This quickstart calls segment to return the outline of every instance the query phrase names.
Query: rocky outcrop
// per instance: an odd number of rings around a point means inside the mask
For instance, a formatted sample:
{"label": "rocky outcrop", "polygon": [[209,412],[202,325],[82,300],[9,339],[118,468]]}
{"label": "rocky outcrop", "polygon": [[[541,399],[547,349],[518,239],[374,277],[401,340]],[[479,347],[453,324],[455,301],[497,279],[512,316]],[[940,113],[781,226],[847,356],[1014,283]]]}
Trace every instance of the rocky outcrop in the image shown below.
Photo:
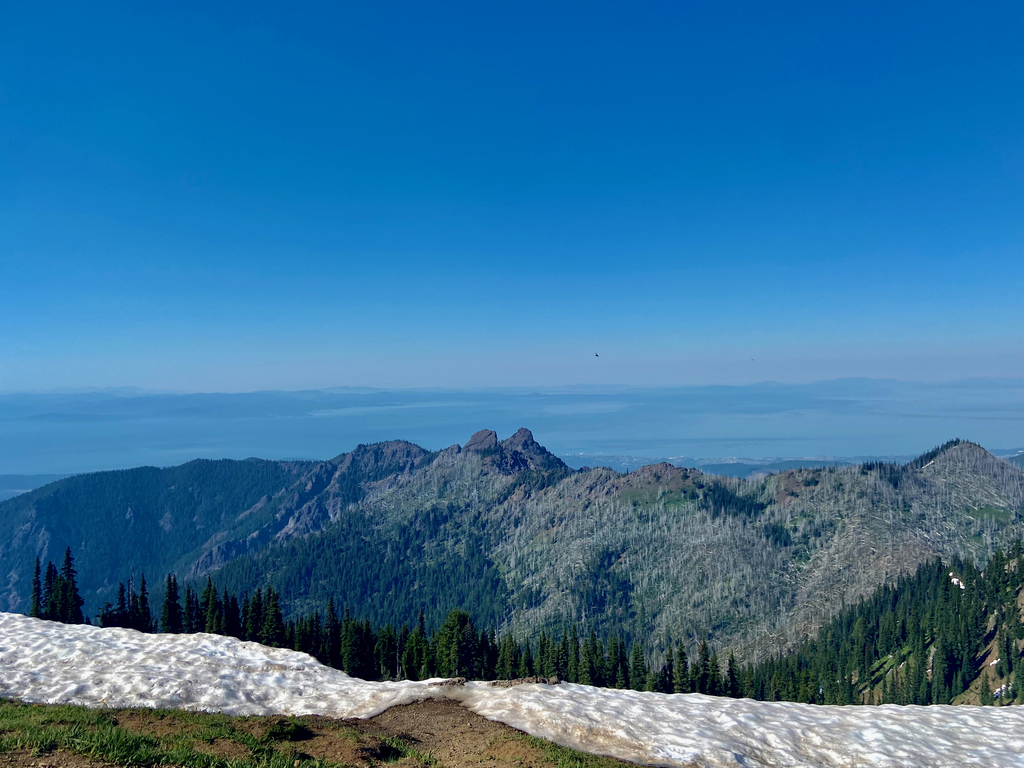
{"label": "rocky outcrop", "polygon": [[462,448],[463,452],[481,452],[493,449],[498,445],[497,434],[493,430],[483,429],[473,434],[468,442]]}

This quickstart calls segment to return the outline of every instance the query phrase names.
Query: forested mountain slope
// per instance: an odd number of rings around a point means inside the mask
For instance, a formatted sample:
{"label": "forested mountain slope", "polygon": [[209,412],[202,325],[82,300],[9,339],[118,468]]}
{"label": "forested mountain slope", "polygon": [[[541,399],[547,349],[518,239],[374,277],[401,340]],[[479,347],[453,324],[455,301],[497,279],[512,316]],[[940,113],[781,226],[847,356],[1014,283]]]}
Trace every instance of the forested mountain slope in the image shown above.
{"label": "forested mountain slope", "polygon": [[81,586],[92,607],[101,599],[110,599],[119,579],[125,581],[131,572],[157,574],[183,567],[203,549],[203,544],[225,531],[245,525],[245,513],[260,507],[286,487],[293,485],[312,465],[308,463],[276,462],[253,459],[242,461],[217,461],[199,460],[166,469],[150,467],[86,474],[63,479],[0,503],[0,606],[5,610],[25,610],[34,557],[58,562],[66,547],[71,546],[81,559]]}
{"label": "forested mountain slope", "polygon": [[[356,615],[377,622],[413,622],[421,607],[435,627],[453,606],[468,610],[476,622],[528,636],[569,621],[606,633],[652,638],[710,634],[714,645],[733,644],[751,658],[788,646],[879,585],[933,557],[985,560],[992,548],[1024,531],[1024,472],[970,443],[954,441],[906,465],[882,464],[790,471],[753,481],[719,478],[661,463],[624,474],[601,468],[572,471],[522,430],[502,442],[490,431],[479,432],[466,444],[431,453],[403,441],[364,446],[330,461],[310,464],[197,462],[168,470],[132,470],[159,474],[162,493],[133,499],[128,519],[125,494],[94,491],[103,501],[78,507],[74,481],[110,485],[119,472],[70,478],[0,505],[0,533],[10,533],[0,553],[0,567],[7,576],[6,607],[24,607],[33,556],[53,557],[67,542],[75,549],[85,599],[96,608],[131,566],[158,578],[171,569],[184,579],[216,574],[217,584],[237,593],[272,585],[292,611],[322,605],[329,595]],[[219,466],[222,502],[214,503],[213,486],[179,499],[173,472],[194,472],[207,464]],[[175,526],[186,518],[203,527],[186,535]],[[160,523],[168,513],[173,524],[166,531]]]}
{"label": "forested mountain slope", "polygon": [[569,472],[524,432],[502,443],[447,449],[420,472],[411,473],[344,510],[319,536],[284,541],[227,564],[217,573],[218,582],[235,591],[268,584],[282,593],[285,603],[302,609],[323,603],[330,595],[373,622],[408,622],[422,606],[434,627],[451,607],[465,607],[476,619],[525,636],[572,621],[603,632],[654,638],[709,632],[716,641],[741,646],[750,657],[787,646],[884,582],[937,555],[984,560],[993,546],[1019,534],[1024,503],[1024,473],[970,443],[952,443],[905,466],[885,464],[788,472],[752,482],[713,477],[662,463],[624,475],[603,468]]}

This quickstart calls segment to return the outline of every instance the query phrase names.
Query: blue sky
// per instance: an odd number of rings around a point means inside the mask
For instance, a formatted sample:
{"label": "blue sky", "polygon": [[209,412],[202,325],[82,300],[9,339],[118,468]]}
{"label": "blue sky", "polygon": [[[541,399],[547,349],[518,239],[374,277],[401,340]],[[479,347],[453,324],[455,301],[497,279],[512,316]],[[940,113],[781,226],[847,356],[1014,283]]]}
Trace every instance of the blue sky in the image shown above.
{"label": "blue sky", "polygon": [[686,385],[865,376],[924,380],[1023,376],[1024,202],[1024,7],[1019,4],[885,3],[438,3],[246,4],[20,4],[6,10],[0,36],[0,391],[97,385],[210,392],[357,385],[404,387],[590,384]]}

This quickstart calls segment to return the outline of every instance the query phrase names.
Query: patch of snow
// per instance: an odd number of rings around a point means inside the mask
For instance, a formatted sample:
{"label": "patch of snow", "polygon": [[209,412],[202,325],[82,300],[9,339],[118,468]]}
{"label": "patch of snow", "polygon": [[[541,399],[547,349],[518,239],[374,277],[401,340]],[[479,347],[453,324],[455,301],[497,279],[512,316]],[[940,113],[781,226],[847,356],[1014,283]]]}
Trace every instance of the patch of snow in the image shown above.
{"label": "patch of snow", "polygon": [[953,572],[950,572],[949,574],[951,582],[956,586],[958,586],[961,590],[965,590],[965,584],[959,579],[955,576]]}
{"label": "patch of snow", "polygon": [[126,629],[67,625],[0,612],[0,695],[34,703],[61,703],[114,707],[158,707],[222,712],[230,715],[323,714],[338,717],[371,717],[394,705],[430,697],[427,683],[369,683],[324,666],[309,655],[211,634],[175,635],[149,635]]}
{"label": "patch of snow", "polygon": [[483,684],[468,684],[464,693],[452,693],[476,713],[560,744],[644,764],[684,766],[794,766],[842,768],[855,766],[940,768],[946,766],[1024,766],[1024,707],[930,706],[825,706],[722,698],[693,694],[663,694],[610,690],[563,683],[557,686],[523,685],[497,692]]}
{"label": "patch of snow", "polygon": [[113,707],[170,707],[240,714],[321,714],[334,717],[371,717],[391,706],[431,698],[451,697],[485,717],[566,746],[652,765],[846,768],[854,766],[897,767],[1024,766],[1024,707],[928,706],[820,706],[789,703],[770,703],[686,694],[668,695],[563,684],[555,686],[532,684],[499,689],[480,682],[457,686],[435,686],[427,682],[370,683],[324,666],[308,655],[212,635],[147,635],[128,630],[63,625],[0,612],[0,695],[32,702],[54,702]]}

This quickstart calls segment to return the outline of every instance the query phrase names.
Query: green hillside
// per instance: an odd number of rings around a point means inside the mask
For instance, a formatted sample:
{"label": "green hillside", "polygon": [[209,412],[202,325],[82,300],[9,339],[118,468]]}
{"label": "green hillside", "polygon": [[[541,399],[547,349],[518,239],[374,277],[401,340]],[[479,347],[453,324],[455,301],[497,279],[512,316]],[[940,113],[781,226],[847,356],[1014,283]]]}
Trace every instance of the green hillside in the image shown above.
{"label": "green hillside", "polygon": [[749,697],[829,704],[869,703],[926,704],[1024,702],[1024,662],[1020,659],[1024,628],[1020,620],[1024,586],[1024,561],[1019,540],[1005,553],[998,549],[982,572],[969,562],[944,563],[938,558],[919,567],[916,573],[885,586],[823,627],[814,639],[804,641],[790,655],[767,660],[744,674],[742,682]]}
{"label": "green hillside", "polygon": [[251,459],[243,461],[217,461],[199,460],[166,469],[150,467],[80,475],[57,481],[0,504],[0,563],[9,577],[1,596],[6,610],[24,610],[33,558],[59,560],[67,546],[71,546],[81,559],[83,575],[82,589],[90,607],[98,607],[100,600],[109,599],[118,580],[126,580],[131,572],[165,572],[182,567],[191,553],[201,553],[203,545],[224,531],[238,526],[238,517],[295,482],[309,465]]}

